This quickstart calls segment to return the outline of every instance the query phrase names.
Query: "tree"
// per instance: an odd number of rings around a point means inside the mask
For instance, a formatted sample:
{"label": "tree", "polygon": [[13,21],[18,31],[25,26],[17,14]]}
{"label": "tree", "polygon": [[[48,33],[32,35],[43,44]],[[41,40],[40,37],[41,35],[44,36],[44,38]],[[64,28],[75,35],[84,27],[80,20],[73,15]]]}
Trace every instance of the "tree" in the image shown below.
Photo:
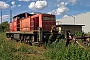
{"label": "tree", "polygon": [[0,31],[4,32],[8,29],[9,25],[7,21],[4,22],[3,21],[1,25],[0,23]]}

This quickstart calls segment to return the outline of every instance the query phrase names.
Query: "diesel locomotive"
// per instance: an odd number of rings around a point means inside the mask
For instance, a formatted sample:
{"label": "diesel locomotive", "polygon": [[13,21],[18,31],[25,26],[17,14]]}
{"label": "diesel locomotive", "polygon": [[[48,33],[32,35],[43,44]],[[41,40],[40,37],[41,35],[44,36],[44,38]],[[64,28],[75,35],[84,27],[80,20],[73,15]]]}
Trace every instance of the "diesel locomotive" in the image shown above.
{"label": "diesel locomotive", "polygon": [[[52,39],[52,41],[56,39],[57,36],[58,35],[57,33],[58,33],[56,29],[56,19],[55,15],[51,14],[39,13],[30,14],[26,12],[24,13],[19,14],[15,16],[14,16],[12,20],[9,24],[9,29],[6,33],[6,35],[8,38],[15,39],[18,41],[24,42],[27,43],[32,43],[30,44],[39,43],[48,42],[48,39],[52,36],[53,36]],[[57,35],[55,35],[56,33],[57,34]]]}

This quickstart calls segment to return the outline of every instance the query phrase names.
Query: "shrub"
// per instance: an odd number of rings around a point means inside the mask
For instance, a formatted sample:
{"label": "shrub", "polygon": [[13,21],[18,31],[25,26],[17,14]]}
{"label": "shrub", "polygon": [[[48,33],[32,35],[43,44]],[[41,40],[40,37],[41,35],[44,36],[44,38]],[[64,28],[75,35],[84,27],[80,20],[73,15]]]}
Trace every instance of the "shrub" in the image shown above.
{"label": "shrub", "polygon": [[77,31],[73,34],[78,37],[78,36],[81,37],[83,35],[81,34],[85,34],[83,33],[85,32]]}
{"label": "shrub", "polygon": [[50,44],[54,47],[50,47],[48,51],[45,53],[44,54],[48,59],[55,60],[77,60],[75,59],[80,60],[90,60],[90,49],[89,51],[90,48],[85,49],[76,44],[72,44],[67,46],[65,46],[65,41],[63,40],[58,41],[60,42],[56,42],[56,41],[52,44]]}

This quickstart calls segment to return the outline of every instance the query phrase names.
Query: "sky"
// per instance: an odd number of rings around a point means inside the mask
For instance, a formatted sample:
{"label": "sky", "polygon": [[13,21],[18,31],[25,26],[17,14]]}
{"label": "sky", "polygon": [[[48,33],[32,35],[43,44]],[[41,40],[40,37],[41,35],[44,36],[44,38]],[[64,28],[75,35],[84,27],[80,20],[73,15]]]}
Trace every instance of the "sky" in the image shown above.
{"label": "sky", "polygon": [[10,10],[12,10],[12,14],[13,16],[17,15],[21,13],[28,12],[29,13],[38,12],[52,14],[56,15],[56,19],[59,19],[65,17],[72,16],[83,13],[90,12],[90,0],[0,0],[0,10],[2,10],[2,17],[3,21],[10,21]]}

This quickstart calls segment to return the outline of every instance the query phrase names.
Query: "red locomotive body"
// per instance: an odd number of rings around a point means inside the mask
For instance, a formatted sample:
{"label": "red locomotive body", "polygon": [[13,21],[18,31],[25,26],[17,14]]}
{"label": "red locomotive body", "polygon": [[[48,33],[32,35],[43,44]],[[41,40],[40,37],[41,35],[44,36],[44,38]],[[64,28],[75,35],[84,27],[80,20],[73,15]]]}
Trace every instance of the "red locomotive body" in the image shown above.
{"label": "red locomotive body", "polygon": [[18,16],[14,17],[14,20],[12,22],[11,24],[10,22],[10,27],[12,23],[12,28],[11,26],[10,29],[12,29],[13,32],[20,31],[25,31],[23,32],[28,31],[38,30],[38,27],[40,27],[44,30],[49,30],[50,31],[52,26],[55,25],[56,25],[55,16],[56,15],[44,14],[39,14],[41,13],[34,15],[30,16],[29,17],[27,13],[25,13],[25,16],[20,19],[19,20]]}
{"label": "red locomotive body", "polygon": [[26,17],[28,18],[24,18],[20,20],[20,31],[30,31],[30,17]]}
{"label": "red locomotive body", "polygon": [[12,31],[12,22],[10,22],[9,26],[9,30]]}
{"label": "red locomotive body", "polygon": [[[50,34],[51,27],[56,25],[56,20],[55,15],[49,14],[36,13],[36,14],[35,14],[24,13],[20,14],[16,16],[13,17],[13,21],[11,22],[10,23],[10,28],[9,26],[10,30],[9,32],[6,32],[7,37],[10,37],[16,39],[27,41],[32,42],[33,41],[34,42],[38,42],[43,39],[44,35],[47,35],[44,33],[48,33],[49,31]],[[48,32],[46,32],[47,30]]]}
{"label": "red locomotive body", "polygon": [[13,20],[11,24],[13,24],[10,26],[13,26],[9,28],[12,29],[13,32],[20,31],[20,19],[19,21],[17,17],[15,20]]}
{"label": "red locomotive body", "polygon": [[44,14],[42,17],[43,19],[42,24],[43,30],[51,30],[51,27],[54,25],[56,25],[55,15]]}

